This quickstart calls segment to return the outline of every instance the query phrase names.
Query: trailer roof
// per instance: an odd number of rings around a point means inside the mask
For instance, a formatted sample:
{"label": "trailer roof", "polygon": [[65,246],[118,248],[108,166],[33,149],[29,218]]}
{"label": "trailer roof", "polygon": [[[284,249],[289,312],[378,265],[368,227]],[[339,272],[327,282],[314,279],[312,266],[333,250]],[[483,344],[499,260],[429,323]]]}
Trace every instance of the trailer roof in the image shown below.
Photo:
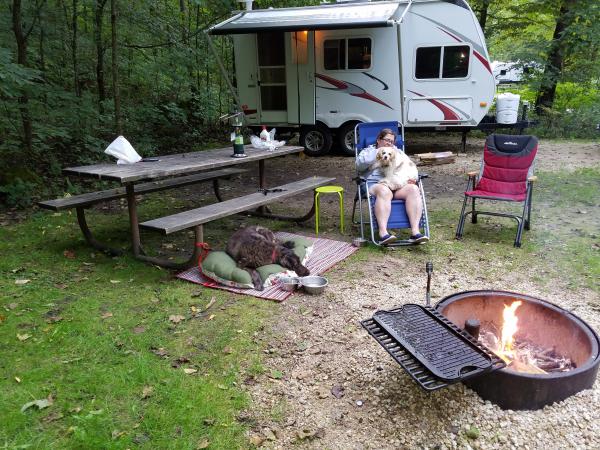
{"label": "trailer roof", "polygon": [[[389,2],[341,3],[307,7],[269,9],[245,11],[236,14],[232,17],[210,28],[209,33],[214,35],[235,34],[243,34],[270,31],[300,31],[334,29],[365,28],[392,26],[394,16],[401,4],[395,1]],[[405,3],[402,8],[406,7]]]}

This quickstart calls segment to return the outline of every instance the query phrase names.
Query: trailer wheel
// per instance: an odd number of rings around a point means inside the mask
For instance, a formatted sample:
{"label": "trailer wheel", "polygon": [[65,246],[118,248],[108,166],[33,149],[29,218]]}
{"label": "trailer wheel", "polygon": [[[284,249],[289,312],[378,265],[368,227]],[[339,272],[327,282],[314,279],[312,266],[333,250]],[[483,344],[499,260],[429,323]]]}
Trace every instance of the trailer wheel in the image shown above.
{"label": "trailer wheel", "polygon": [[350,156],[355,156],[354,143],[355,126],[360,122],[355,121],[353,122],[349,122],[339,128],[338,135],[338,142],[343,154]]}
{"label": "trailer wheel", "polygon": [[310,127],[302,127],[300,134],[300,143],[304,148],[304,153],[310,156],[321,156],[326,154],[330,151],[332,144],[332,136],[330,130],[322,125],[318,124]]}

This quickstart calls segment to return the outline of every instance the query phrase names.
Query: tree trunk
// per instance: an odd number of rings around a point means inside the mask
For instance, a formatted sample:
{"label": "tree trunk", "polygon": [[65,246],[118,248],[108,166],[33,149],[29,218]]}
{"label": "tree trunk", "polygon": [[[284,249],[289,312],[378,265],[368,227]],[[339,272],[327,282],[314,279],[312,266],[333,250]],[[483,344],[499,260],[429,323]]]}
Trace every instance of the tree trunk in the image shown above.
{"label": "tree trunk", "polygon": [[[24,33],[21,17],[21,0],[13,0],[12,9],[12,26],[16,41],[17,47],[17,63],[26,67],[27,57],[27,43],[28,33]],[[24,91],[18,99],[19,107],[23,129],[23,143],[29,155],[32,153],[32,123],[28,104],[29,98],[27,93]]]}
{"label": "tree trunk", "polygon": [[111,34],[112,60],[112,82],[113,90],[114,110],[115,130],[119,135],[123,135],[120,106],[120,96],[119,89],[117,47],[117,0],[111,0],[111,25],[112,29]]}
{"label": "tree trunk", "polygon": [[94,37],[96,48],[96,79],[98,90],[98,95],[99,111],[101,114],[104,112],[103,103],[106,98],[105,82],[104,77],[104,65],[103,63],[104,49],[102,41],[103,15],[103,11],[107,0],[96,0],[95,9],[95,20]]}
{"label": "tree trunk", "polygon": [[79,80],[77,52],[78,16],[77,12],[78,6],[78,0],[73,0],[72,3],[73,10],[72,13],[72,56],[73,72],[75,93],[77,97],[81,97],[81,88]]}
{"label": "tree trunk", "polygon": [[491,2],[491,0],[482,0],[482,5],[480,10],[479,11],[479,23],[482,30],[485,34],[485,29],[487,21],[488,15],[489,6]]}
{"label": "tree trunk", "polygon": [[557,18],[552,40],[544,70],[540,87],[535,104],[535,109],[538,114],[543,114],[545,110],[552,108],[555,97],[557,85],[561,74],[566,48],[565,48],[563,32],[569,24],[570,10],[576,0],[563,0]]}

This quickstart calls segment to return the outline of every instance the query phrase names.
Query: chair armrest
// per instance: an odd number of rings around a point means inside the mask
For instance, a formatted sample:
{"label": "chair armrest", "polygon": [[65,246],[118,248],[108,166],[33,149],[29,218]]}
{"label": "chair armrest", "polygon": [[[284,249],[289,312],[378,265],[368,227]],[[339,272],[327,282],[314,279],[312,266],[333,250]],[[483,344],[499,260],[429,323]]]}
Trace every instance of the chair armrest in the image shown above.
{"label": "chair armrest", "polygon": [[468,172],[467,174],[469,178],[475,178],[477,176],[478,172],[476,171],[470,171],[472,172]]}
{"label": "chair armrest", "polygon": [[423,173],[418,175],[419,180],[422,179],[427,178],[430,176],[426,173]]}
{"label": "chair armrest", "polygon": [[534,175],[535,176],[529,176],[527,179],[527,181],[532,183],[537,181],[538,177]]}
{"label": "chair armrest", "polygon": [[352,178],[352,181],[355,181],[357,185],[366,182],[366,178],[359,176],[355,176],[357,177]]}

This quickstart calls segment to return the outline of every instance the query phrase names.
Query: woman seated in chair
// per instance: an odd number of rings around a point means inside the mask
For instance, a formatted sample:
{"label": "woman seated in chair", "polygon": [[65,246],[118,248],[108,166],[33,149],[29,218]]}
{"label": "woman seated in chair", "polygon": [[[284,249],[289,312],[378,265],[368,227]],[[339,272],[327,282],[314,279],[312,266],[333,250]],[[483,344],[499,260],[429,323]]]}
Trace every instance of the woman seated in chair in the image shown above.
{"label": "woman seated in chair", "polygon": [[[388,232],[387,226],[391,211],[391,203],[393,199],[405,200],[405,207],[411,230],[409,241],[415,244],[428,241],[428,237],[421,234],[419,225],[423,209],[422,201],[419,188],[416,180],[410,180],[407,184],[393,192],[386,184],[378,183],[371,185],[369,193],[377,198],[374,209],[378,226],[381,245],[388,245],[397,240],[396,236]],[[377,165],[377,155],[379,147],[392,147],[398,152],[403,152],[395,146],[396,136],[392,129],[385,128],[378,133],[376,143],[366,148],[359,153],[356,162],[359,173],[366,178],[378,180],[383,178],[383,173]]]}

